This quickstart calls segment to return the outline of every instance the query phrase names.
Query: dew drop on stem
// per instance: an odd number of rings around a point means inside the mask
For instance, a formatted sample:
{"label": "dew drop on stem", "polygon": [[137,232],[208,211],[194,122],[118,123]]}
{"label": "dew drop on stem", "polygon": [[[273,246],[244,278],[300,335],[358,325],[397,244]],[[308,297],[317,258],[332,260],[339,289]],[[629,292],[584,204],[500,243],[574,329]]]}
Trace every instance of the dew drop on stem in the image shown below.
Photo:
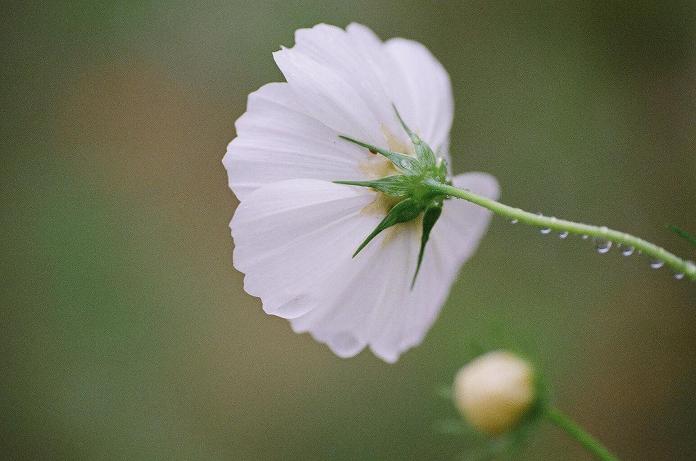
{"label": "dew drop on stem", "polygon": [[595,242],[595,247],[596,251],[600,254],[605,254],[609,252],[611,250],[612,246],[612,242],[607,240],[600,239],[596,239]]}
{"label": "dew drop on stem", "polygon": [[660,260],[651,260],[650,265],[651,268],[654,269],[659,269],[663,267],[664,266],[664,262]]}

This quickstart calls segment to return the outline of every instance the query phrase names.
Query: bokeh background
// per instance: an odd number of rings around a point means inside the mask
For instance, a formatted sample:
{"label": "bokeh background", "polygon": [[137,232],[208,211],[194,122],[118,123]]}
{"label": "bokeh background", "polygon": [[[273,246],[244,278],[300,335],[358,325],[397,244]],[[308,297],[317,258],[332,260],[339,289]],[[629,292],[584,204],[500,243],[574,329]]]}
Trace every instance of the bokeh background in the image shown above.
{"label": "bokeh background", "polygon": [[[465,266],[440,317],[423,343],[390,367],[367,353],[343,361],[305,335],[293,335],[286,321],[263,314],[258,300],[243,293],[241,276],[231,265],[232,243],[227,227],[237,202],[227,186],[221,159],[250,93],[266,82],[282,80],[270,54],[282,45],[293,46],[293,30],[323,22],[344,26],[354,20],[370,26],[382,37],[405,36],[425,43],[450,71],[457,109],[451,142],[455,171],[483,170],[499,177],[505,202],[528,209],[628,230],[696,259],[694,249],[664,230],[668,222],[696,230],[696,3],[686,2],[436,2],[231,2],[129,1],[3,2],[2,38],[2,220],[0,374],[0,450],[4,459],[71,459],[340,460],[463,459],[477,442],[468,436],[443,433],[436,428],[457,415],[436,389],[449,385],[456,369],[478,351],[506,346],[534,358],[553,386],[555,401],[625,459],[687,460],[696,452],[696,285],[673,280],[667,270],[651,271],[645,259],[596,254],[589,243],[576,238],[562,241],[496,218],[477,255]],[[543,426],[515,456],[519,459],[589,459],[573,442],[552,427]]]}

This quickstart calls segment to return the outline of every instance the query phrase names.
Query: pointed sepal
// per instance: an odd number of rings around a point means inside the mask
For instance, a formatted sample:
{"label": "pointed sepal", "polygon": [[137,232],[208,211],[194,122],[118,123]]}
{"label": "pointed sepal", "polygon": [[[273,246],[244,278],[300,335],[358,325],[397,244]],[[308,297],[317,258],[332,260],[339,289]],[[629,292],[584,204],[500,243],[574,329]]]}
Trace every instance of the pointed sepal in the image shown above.
{"label": "pointed sepal", "polygon": [[402,127],[409,137],[414,147],[416,158],[422,162],[424,166],[431,167],[435,166],[436,160],[436,156],[430,147],[414,132],[410,129],[401,116],[398,110],[394,104],[391,104]]}
{"label": "pointed sepal", "polygon": [[408,198],[398,203],[391,208],[387,215],[367,237],[354,252],[353,257],[357,256],[360,251],[373,239],[380,233],[386,229],[400,223],[408,222],[416,218],[420,214],[421,209],[413,199]]}
{"label": "pointed sepal", "polygon": [[411,284],[411,290],[414,286],[422,263],[425,248],[430,236],[430,234],[435,224],[441,215],[442,211],[442,202],[435,203],[437,204],[432,205],[426,209],[423,216],[422,233],[421,240],[416,269]]}
{"label": "pointed sepal", "polygon": [[448,166],[446,160],[442,157],[438,157],[436,161],[435,167],[437,171],[438,180],[439,179],[442,181],[447,181],[448,175]]}
{"label": "pointed sepal", "polygon": [[371,152],[382,155],[388,159],[400,170],[405,173],[416,174],[421,172],[421,166],[418,159],[404,154],[390,151],[343,135],[339,135],[340,138],[358,145],[367,149]]}
{"label": "pointed sepal", "polygon": [[333,183],[340,184],[367,187],[371,188],[377,191],[382,192],[392,197],[402,198],[410,195],[415,185],[413,177],[402,175],[394,175],[374,180],[362,181],[346,181],[340,180]]}

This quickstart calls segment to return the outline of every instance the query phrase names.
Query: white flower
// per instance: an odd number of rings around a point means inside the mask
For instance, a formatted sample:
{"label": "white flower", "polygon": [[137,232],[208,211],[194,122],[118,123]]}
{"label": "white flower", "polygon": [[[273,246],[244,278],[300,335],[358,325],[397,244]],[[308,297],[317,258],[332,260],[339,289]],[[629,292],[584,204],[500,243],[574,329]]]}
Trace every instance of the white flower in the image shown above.
{"label": "white flower", "polygon": [[[397,172],[387,159],[338,137],[344,135],[384,148],[413,155],[413,147],[393,111],[396,106],[407,124],[449,164],[448,138],[454,112],[449,75],[429,51],[419,43],[399,38],[383,42],[367,27],[353,23],[344,29],[322,24],[295,32],[296,46],[275,52],[273,57],[288,82],[267,84],[249,96],[247,111],[236,123],[237,137],[230,143],[223,161],[229,175],[229,185],[241,202],[231,222],[235,267],[245,274],[244,290],[261,298],[265,312],[289,319],[295,332],[307,332],[342,357],[354,356],[367,345],[383,360],[394,363],[404,351],[420,343],[439,312],[461,265],[472,255],[488,225],[490,212],[463,201],[446,200],[441,217],[432,231],[417,282],[410,288],[420,244],[421,226],[415,221],[399,224],[381,233],[353,260],[351,254],[384,217],[394,202],[372,189],[332,183],[337,180],[371,180]],[[499,194],[495,179],[484,173],[469,173],[453,177],[454,185],[493,198]]]}
{"label": "white flower", "polygon": [[514,428],[532,405],[536,397],[533,370],[527,362],[508,352],[502,351],[495,351],[483,355],[462,368],[457,374],[454,384],[454,398],[456,406],[469,423],[482,432],[493,435],[501,434]]}

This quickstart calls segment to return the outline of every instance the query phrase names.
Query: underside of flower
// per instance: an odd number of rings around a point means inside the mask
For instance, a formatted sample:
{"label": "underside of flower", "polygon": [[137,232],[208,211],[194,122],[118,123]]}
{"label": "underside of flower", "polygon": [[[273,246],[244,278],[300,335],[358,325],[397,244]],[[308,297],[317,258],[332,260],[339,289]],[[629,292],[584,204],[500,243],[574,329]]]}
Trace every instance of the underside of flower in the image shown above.
{"label": "underside of flower", "polygon": [[[449,186],[449,132],[454,114],[450,80],[445,68],[422,44],[397,37],[383,42],[366,27],[353,23],[345,29],[322,24],[296,32],[294,48],[281,48],[273,55],[287,82],[269,83],[250,95],[246,112],[235,124],[237,136],[230,144],[224,159],[230,185],[240,202],[230,225],[235,243],[233,263],[244,275],[244,290],[261,299],[265,312],[288,319],[295,333],[308,333],[342,357],[354,356],[367,346],[384,361],[395,362],[402,353],[422,341],[444,303],[460,267],[473,255],[490,222],[491,212],[461,200],[449,200],[443,205],[445,196],[436,186]],[[484,173],[471,172],[451,177],[451,184],[496,199],[499,191],[496,179]]]}
{"label": "underside of flower", "polygon": [[430,146],[411,130],[403,120],[395,106],[392,106],[401,125],[413,144],[414,155],[390,151],[343,135],[338,137],[367,149],[374,154],[380,154],[389,160],[400,174],[388,176],[374,180],[362,181],[339,180],[334,183],[370,188],[387,196],[399,200],[388,211],[386,216],[358,247],[354,253],[353,258],[378,235],[383,231],[397,224],[413,221],[423,214],[421,241],[416,269],[411,284],[413,289],[423,258],[423,254],[432,229],[442,213],[443,202],[447,196],[429,186],[429,181],[435,181],[441,184],[452,184],[447,175],[447,164],[443,157],[437,157]]}

